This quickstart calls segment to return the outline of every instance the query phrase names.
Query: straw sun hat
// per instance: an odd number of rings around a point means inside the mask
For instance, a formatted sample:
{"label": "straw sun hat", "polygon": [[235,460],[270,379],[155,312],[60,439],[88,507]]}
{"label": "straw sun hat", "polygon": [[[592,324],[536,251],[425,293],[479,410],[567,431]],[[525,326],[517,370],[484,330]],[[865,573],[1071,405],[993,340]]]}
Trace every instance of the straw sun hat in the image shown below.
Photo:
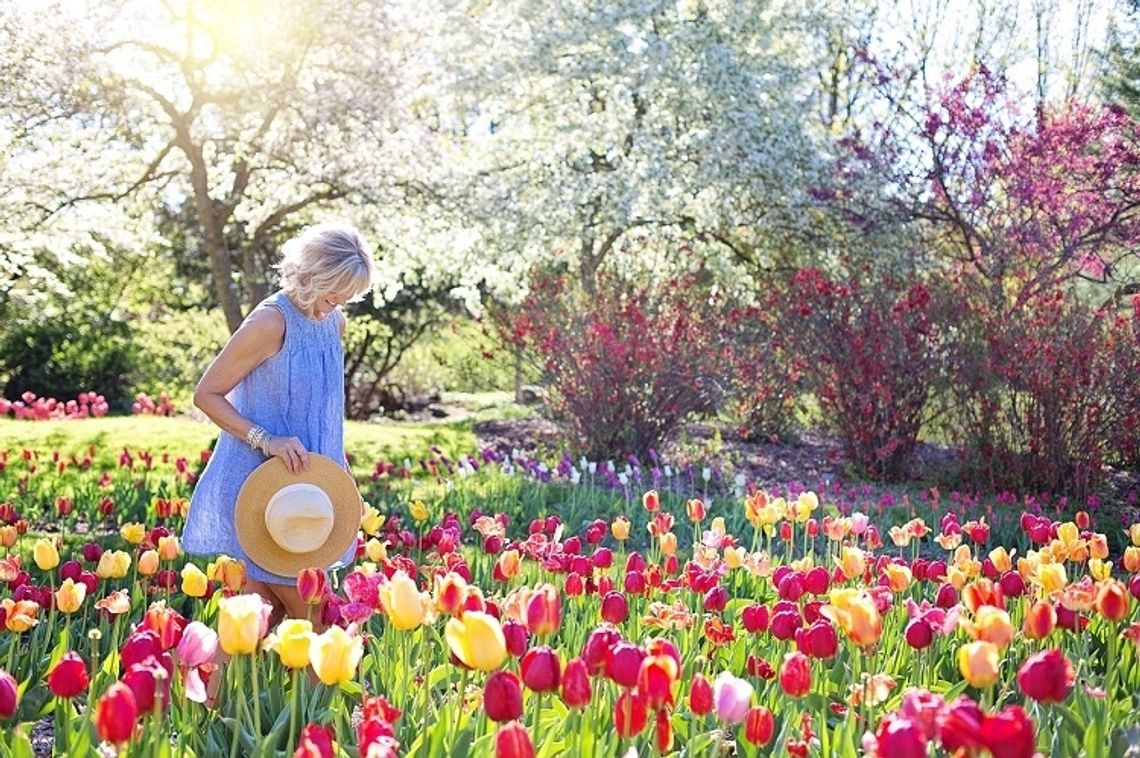
{"label": "straw sun hat", "polygon": [[356,538],[361,518],[361,499],[352,476],[343,468],[321,454],[309,453],[310,465],[307,471],[290,474],[281,459],[274,457],[259,466],[242,485],[235,507],[235,522],[238,539],[247,556],[254,564],[274,574],[291,577],[308,568],[327,568],[343,556]]}

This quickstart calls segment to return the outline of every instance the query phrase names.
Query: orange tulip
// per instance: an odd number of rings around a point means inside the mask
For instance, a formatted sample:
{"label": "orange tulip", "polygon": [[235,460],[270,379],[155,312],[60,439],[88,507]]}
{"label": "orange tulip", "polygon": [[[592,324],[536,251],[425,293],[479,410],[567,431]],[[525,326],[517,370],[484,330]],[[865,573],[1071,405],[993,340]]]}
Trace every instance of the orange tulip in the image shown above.
{"label": "orange tulip", "polygon": [[850,640],[862,648],[876,643],[882,635],[882,620],[874,601],[865,591],[851,588],[840,588],[832,591],[829,596],[830,604],[822,606],[820,613],[838,624]]}
{"label": "orange tulip", "polygon": [[1129,608],[1129,595],[1124,585],[1117,580],[1107,580],[1101,584],[1096,596],[1095,605],[1097,611],[1106,619],[1114,622],[1122,620],[1127,616]]}
{"label": "orange tulip", "polygon": [[1031,639],[1039,640],[1049,636],[1056,626],[1057,622],[1056,611],[1052,603],[1045,601],[1037,601],[1027,610],[1023,625],[1023,633]]}

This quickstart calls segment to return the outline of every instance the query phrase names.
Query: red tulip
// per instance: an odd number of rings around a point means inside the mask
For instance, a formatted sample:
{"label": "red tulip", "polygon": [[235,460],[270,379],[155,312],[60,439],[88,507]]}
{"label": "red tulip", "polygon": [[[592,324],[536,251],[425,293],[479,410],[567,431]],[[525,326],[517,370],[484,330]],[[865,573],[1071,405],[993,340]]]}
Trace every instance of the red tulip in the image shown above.
{"label": "red tulip", "polygon": [[15,713],[19,704],[19,690],[18,683],[12,675],[6,671],[0,669],[0,719],[10,719]]}
{"label": "red tulip", "polygon": [[1074,670],[1071,663],[1060,649],[1050,649],[1038,653],[1028,658],[1022,665],[1017,673],[1018,684],[1023,694],[1037,701],[1047,703],[1059,703],[1067,698],[1074,684]]}
{"label": "red tulip", "polygon": [[97,702],[94,720],[100,739],[115,744],[120,744],[129,740],[133,732],[139,713],[132,690],[124,682],[116,681],[111,684]]}
{"label": "red tulip", "polygon": [[147,610],[140,627],[154,632],[161,650],[166,651],[177,646],[181,640],[185,628],[189,621],[175,610],[164,605],[156,603]]}
{"label": "red tulip", "polygon": [[982,746],[990,751],[993,758],[1031,758],[1035,755],[1036,735],[1033,722],[1018,704],[1006,708],[999,714],[985,717],[982,725],[981,740]]}
{"label": "red tulip", "polygon": [[519,679],[513,672],[499,670],[489,676],[484,691],[484,708],[488,717],[495,722],[506,722],[521,718],[523,707],[522,691]]}
{"label": "red tulip", "polygon": [[521,657],[526,651],[529,645],[529,640],[530,636],[525,625],[518,621],[510,619],[502,623],[502,629],[507,649],[510,654],[515,657]]}
{"label": "red tulip", "polygon": [[698,716],[704,716],[711,712],[714,707],[712,686],[705,676],[697,672],[693,677],[690,684],[689,705],[691,712]]}
{"label": "red tulip", "polygon": [[592,692],[587,665],[582,658],[572,658],[566,665],[561,677],[562,697],[564,703],[571,708],[584,708],[591,702]]}
{"label": "red tulip", "polygon": [[835,656],[838,650],[838,637],[833,625],[821,619],[805,629],[797,629],[795,635],[796,644],[799,651],[813,658],[829,659]]}
{"label": "red tulip", "polygon": [[636,686],[642,660],[646,657],[646,652],[639,647],[627,642],[618,642],[612,649],[605,663],[605,674],[613,681],[623,687],[630,688]]}
{"label": "red tulip", "polygon": [[47,683],[52,693],[57,697],[70,699],[87,690],[89,682],[89,677],[85,662],[76,652],[72,651],[65,654],[52,668],[47,675]]}
{"label": "red tulip", "polygon": [[959,750],[972,754],[983,747],[981,741],[981,730],[985,715],[978,705],[964,694],[946,708],[938,722],[939,740],[946,751],[952,754]]}
{"label": "red tulip", "polygon": [[921,727],[909,719],[892,713],[882,720],[876,733],[877,747],[876,754],[880,756],[889,756],[893,758],[927,758],[927,738]]}
{"label": "red tulip", "polygon": [[534,592],[530,597],[527,603],[526,613],[527,617],[527,626],[532,633],[541,636],[557,632],[561,622],[561,598],[556,589],[550,584],[545,584]]}
{"label": "red tulip", "polygon": [[298,747],[292,758],[334,758],[335,754],[333,747],[333,735],[328,727],[316,724],[307,724],[301,732]]}
{"label": "red tulip", "polygon": [[936,606],[943,609],[947,609],[951,608],[958,603],[958,592],[952,584],[942,584],[938,591],[935,602]]}
{"label": "red tulip", "polygon": [[723,586],[717,585],[707,590],[703,597],[703,608],[706,612],[713,613],[719,613],[723,611],[727,604],[728,599],[728,592]]}
{"label": "red tulip", "polygon": [[157,634],[150,630],[143,628],[138,628],[130,635],[124,643],[120,651],[120,662],[124,669],[128,669],[131,665],[141,662],[147,658],[159,656],[163,651]]}
{"label": "red tulip", "polygon": [[601,605],[601,615],[604,620],[615,625],[623,623],[628,617],[629,609],[627,599],[623,594],[611,591],[603,597]]}
{"label": "red tulip", "polygon": [[171,680],[170,673],[160,665],[158,659],[151,657],[142,662],[133,664],[122,677],[122,681],[130,688],[134,696],[136,706],[140,714],[145,714],[154,710],[157,697],[161,694],[161,702],[164,709],[169,706],[169,696]]}
{"label": "red tulip", "polygon": [[796,698],[803,696],[811,689],[811,671],[809,659],[803,654],[797,651],[786,654],[785,658],[780,668],[779,675],[779,682],[784,692],[791,697]]}
{"label": "red tulip", "polygon": [[751,707],[745,717],[744,724],[744,738],[753,745],[760,747],[768,744],[772,738],[774,731],[774,719],[770,710],[763,706]]}
{"label": "red tulip", "polygon": [[800,577],[797,573],[793,572],[784,577],[780,582],[777,589],[778,594],[781,599],[796,602],[804,594],[805,590],[803,583]]}
{"label": "red tulip", "polygon": [[595,551],[592,557],[592,563],[594,567],[604,569],[610,568],[613,564],[613,553],[609,548],[599,547]]}
{"label": "red tulip", "polygon": [[803,585],[805,590],[814,595],[823,595],[827,593],[830,586],[830,578],[826,568],[817,566],[806,573],[803,578]]}
{"label": "red tulip", "polygon": [[561,664],[556,652],[550,647],[543,646],[533,648],[527,651],[522,658],[520,668],[521,678],[528,688],[535,692],[543,692],[557,690],[559,686],[561,673]]}
{"label": "red tulip", "polygon": [[645,575],[640,571],[627,571],[623,582],[623,586],[627,594],[634,595],[640,595],[644,593],[646,588],[646,582]]}
{"label": "red tulip", "polygon": [[585,590],[585,585],[581,574],[571,571],[566,577],[564,581],[564,592],[567,597],[578,597],[584,594]]}
{"label": "red tulip", "polygon": [[644,697],[627,689],[622,692],[615,703],[613,719],[615,728],[620,737],[627,738],[640,734],[648,724],[648,705]]}
{"label": "red tulip", "polygon": [[803,620],[798,610],[782,610],[773,614],[770,625],[770,631],[773,636],[782,641],[793,640],[796,630],[802,627]]}
{"label": "red tulip", "polygon": [[758,633],[767,631],[769,626],[770,616],[767,606],[759,604],[753,604],[745,607],[742,612],[742,622],[745,629],[751,633]]}
{"label": "red tulip", "polygon": [[908,645],[917,650],[922,650],[931,644],[933,640],[933,631],[929,623],[923,618],[915,618],[910,621],[905,629],[904,636]]}
{"label": "red tulip", "polygon": [[1056,610],[1052,604],[1046,601],[1038,601],[1030,607],[1026,613],[1023,625],[1024,634],[1029,638],[1039,640],[1049,636],[1057,625],[1058,616]]}
{"label": "red tulip", "polygon": [[680,673],[680,669],[675,659],[668,655],[649,655],[642,660],[637,679],[637,689],[640,695],[644,696],[650,709],[657,710],[674,704],[674,698],[672,688]]}
{"label": "red tulip", "polygon": [[776,676],[776,672],[770,663],[765,659],[755,655],[750,654],[747,659],[746,664],[746,672],[750,676],[762,679],[766,681],[770,680]]}
{"label": "red tulip", "polygon": [[617,630],[607,626],[600,626],[591,631],[583,647],[581,657],[585,662],[591,676],[601,675],[605,670],[613,648],[621,641],[621,637]]}
{"label": "red tulip", "polygon": [[1106,619],[1110,621],[1120,621],[1128,615],[1129,598],[1125,586],[1119,580],[1109,580],[1102,583],[1096,595],[1095,604],[1096,610]]}
{"label": "red tulip", "polygon": [[526,727],[517,720],[501,725],[496,735],[495,746],[495,758],[535,758],[536,752]]}

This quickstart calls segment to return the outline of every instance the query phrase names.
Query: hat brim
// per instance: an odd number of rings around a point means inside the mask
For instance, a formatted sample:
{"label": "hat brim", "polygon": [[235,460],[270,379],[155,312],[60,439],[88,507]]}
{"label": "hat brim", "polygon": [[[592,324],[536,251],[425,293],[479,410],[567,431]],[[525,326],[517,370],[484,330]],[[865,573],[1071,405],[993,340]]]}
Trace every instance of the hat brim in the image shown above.
{"label": "hat brim", "polygon": [[[285,577],[294,577],[307,568],[327,568],[343,556],[357,537],[361,519],[361,499],[354,480],[346,470],[327,457],[316,453],[309,453],[310,469],[294,474],[289,473],[281,459],[274,457],[262,464],[250,474],[240,489],[234,511],[235,528],[239,542],[250,561],[268,572]],[[274,541],[265,524],[265,510],[272,496],[285,485],[307,483],[320,487],[328,496],[334,511],[333,529],[323,544],[312,552],[294,553],[284,550]]]}

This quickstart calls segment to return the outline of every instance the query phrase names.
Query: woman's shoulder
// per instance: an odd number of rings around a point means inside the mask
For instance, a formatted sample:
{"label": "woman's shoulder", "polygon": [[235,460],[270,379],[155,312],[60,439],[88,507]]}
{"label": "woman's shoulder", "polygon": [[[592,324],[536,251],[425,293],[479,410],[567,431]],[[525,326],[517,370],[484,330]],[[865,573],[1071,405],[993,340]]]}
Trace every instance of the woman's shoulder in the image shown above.
{"label": "woman's shoulder", "polygon": [[241,327],[242,330],[246,330],[252,335],[263,337],[275,337],[279,338],[284,334],[286,326],[286,319],[282,308],[277,303],[272,303],[267,299],[254,308],[246,318]]}

